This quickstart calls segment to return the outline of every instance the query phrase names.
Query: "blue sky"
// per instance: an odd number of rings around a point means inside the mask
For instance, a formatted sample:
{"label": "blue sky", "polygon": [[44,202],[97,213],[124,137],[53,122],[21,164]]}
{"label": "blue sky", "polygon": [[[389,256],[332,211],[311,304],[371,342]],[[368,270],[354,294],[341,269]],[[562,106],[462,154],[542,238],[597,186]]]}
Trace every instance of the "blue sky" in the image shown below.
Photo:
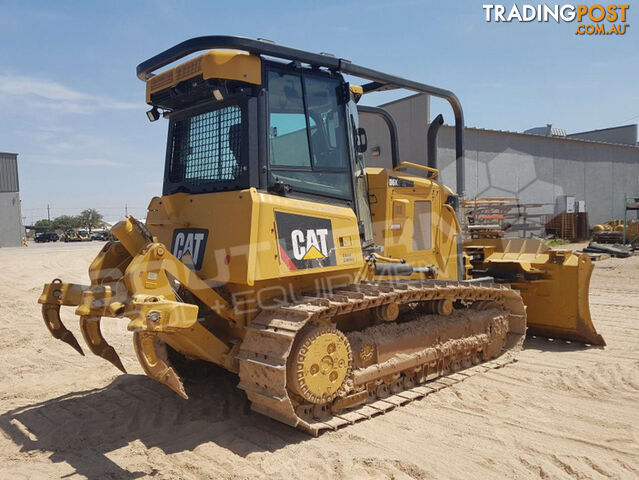
{"label": "blue sky", "polygon": [[[190,37],[209,34],[230,34],[271,39],[279,43],[313,51],[325,51],[367,66],[455,91],[463,103],[467,125],[516,131],[551,123],[573,132],[639,121],[639,42],[635,29],[639,28],[637,6],[630,2],[628,31],[625,36],[588,37],[574,35],[575,24],[505,24],[485,23],[482,2],[465,0],[453,2],[408,0],[392,1],[255,2],[173,1],[0,1],[0,151],[18,152],[23,215],[28,223],[46,216],[46,206],[50,203],[52,216],[77,213],[84,208],[98,208],[109,221],[123,216],[126,203],[133,214],[142,218],[151,196],[160,195],[165,146],[166,121],[149,123],[145,117],[144,84],[135,77],[135,65],[152,55]],[[442,110],[447,121],[452,120],[448,107],[434,103],[432,113]]]}

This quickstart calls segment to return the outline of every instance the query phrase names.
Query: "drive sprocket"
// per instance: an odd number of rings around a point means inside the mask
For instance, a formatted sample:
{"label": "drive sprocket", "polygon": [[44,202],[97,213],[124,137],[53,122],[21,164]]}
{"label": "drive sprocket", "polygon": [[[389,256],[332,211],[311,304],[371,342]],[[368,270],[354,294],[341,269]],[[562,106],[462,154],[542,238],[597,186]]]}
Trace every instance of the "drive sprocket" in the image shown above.
{"label": "drive sprocket", "polygon": [[331,401],[339,394],[343,393],[345,380],[349,377],[352,367],[352,354],[350,344],[346,336],[336,328],[323,328],[310,326],[302,334],[294,346],[289,359],[289,374],[288,385],[291,390],[309,402],[316,404],[323,404]]}

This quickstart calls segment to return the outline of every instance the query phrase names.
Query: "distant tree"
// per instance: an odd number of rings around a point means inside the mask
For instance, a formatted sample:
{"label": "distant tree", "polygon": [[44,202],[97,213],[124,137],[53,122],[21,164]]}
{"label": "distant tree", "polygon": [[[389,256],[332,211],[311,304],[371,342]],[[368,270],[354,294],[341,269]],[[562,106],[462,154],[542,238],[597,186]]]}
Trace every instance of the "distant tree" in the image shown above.
{"label": "distant tree", "polygon": [[92,229],[103,227],[106,224],[103,220],[103,216],[97,210],[93,209],[87,209],[82,211],[78,217],[81,226],[86,229],[91,233]]}
{"label": "distant tree", "polygon": [[58,217],[57,217],[52,221],[52,225],[53,229],[66,230],[77,228],[81,226],[81,222],[79,216],[73,216],[63,215]]}
{"label": "distant tree", "polygon": [[34,225],[38,230],[43,231],[48,231],[53,229],[53,221],[45,219],[42,219],[35,222]]}

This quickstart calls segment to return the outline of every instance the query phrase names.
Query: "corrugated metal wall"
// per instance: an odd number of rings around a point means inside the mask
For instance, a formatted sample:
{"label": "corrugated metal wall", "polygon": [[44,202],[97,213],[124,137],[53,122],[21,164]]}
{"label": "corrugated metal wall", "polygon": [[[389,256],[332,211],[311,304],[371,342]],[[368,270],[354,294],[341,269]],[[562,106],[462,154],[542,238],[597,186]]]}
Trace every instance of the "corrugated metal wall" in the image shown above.
{"label": "corrugated metal wall", "polygon": [[18,192],[19,190],[17,159],[17,154],[0,152],[0,192]]}
{"label": "corrugated metal wall", "polygon": [[17,154],[0,152],[0,247],[21,246],[23,232],[21,214],[17,162]]}
{"label": "corrugated metal wall", "polygon": [[[467,129],[465,134],[466,152],[466,194],[468,198],[487,196],[519,197],[523,203],[547,203],[554,204],[559,196],[568,195],[584,201],[591,226],[616,218],[624,218],[624,199],[626,195],[635,195],[639,193],[639,147],[570,139],[473,129]],[[438,147],[442,177],[450,186],[455,179],[454,152],[454,131],[452,127],[442,127],[438,141]],[[547,206],[541,213],[553,213],[555,207]]]}

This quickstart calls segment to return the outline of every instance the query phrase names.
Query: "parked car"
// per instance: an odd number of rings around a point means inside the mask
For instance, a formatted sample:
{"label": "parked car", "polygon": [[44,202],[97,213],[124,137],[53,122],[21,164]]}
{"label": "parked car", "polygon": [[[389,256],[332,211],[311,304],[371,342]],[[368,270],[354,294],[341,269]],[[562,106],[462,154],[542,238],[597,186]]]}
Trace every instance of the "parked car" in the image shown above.
{"label": "parked car", "polygon": [[44,232],[42,233],[38,233],[36,234],[34,239],[36,243],[40,243],[57,242],[59,239],[59,235],[53,232]]}
{"label": "parked car", "polygon": [[110,233],[107,231],[95,231],[97,232],[92,232],[91,236],[91,240],[104,241],[108,241],[110,238]]}

